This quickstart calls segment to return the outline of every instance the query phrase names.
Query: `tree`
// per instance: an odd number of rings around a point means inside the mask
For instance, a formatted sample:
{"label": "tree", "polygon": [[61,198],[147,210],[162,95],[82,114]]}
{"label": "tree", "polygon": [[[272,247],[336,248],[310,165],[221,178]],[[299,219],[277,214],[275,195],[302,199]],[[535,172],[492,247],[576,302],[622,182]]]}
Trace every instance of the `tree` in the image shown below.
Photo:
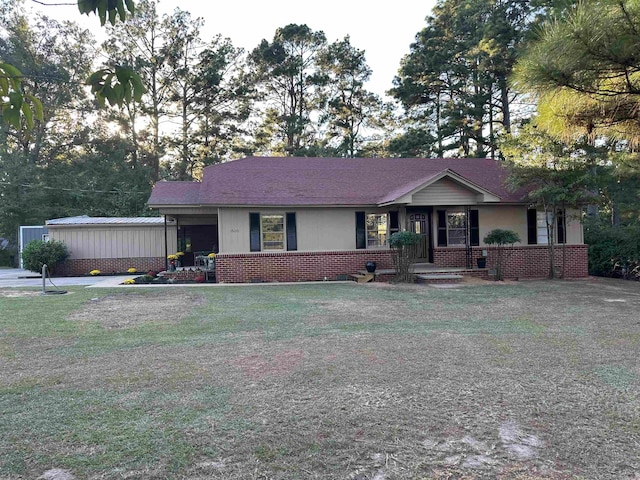
{"label": "tree", "polygon": [[142,115],[148,119],[150,143],[146,149],[148,153],[144,163],[152,168],[152,180],[157,181],[160,177],[161,162],[164,155],[164,146],[161,137],[161,123],[163,116],[169,111],[170,95],[170,72],[166,62],[167,56],[172,54],[173,44],[168,32],[166,22],[163,22],[157,12],[157,0],[143,0],[139,3],[135,16],[125,23],[120,23],[108,28],[109,38],[103,47],[107,52],[110,64],[123,59],[138,72],[146,92],[140,97],[140,106],[127,102],[123,106],[128,115],[127,122],[132,141],[137,153],[141,149],[139,132],[136,120]]}
{"label": "tree", "polygon": [[539,97],[541,123],[554,135],[575,138],[586,133],[593,139],[598,135],[627,142],[634,151],[640,144],[640,125],[636,111],[640,93],[640,3],[632,0],[580,1],[562,17],[554,18],[543,24],[537,37],[518,61],[514,75],[514,81],[518,88],[534,93]]}
{"label": "tree", "polygon": [[327,124],[327,142],[332,148],[335,156],[353,157],[357,156],[360,146],[364,141],[363,130],[374,125],[373,121],[381,115],[382,101],[378,96],[366,90],[364,85],[369,79],[372,72],[366,62],[365,52],[352,47],[349,36],[332,44],[318,57],[318,65],[328,77],[327,87],[322,93],[322,102],[325,110],[319,122]]}
{"label": "tree", "polygon": [[[259,134],[266,143],[261,146],[265,149],[289,155],[299,154],[312,144],[315,134],[312,124],[312,113],[317,112],[320,89],[326,84],[326,76],[318,69],[317,58],[326,48],[326,39],[323,32],[314,32],[306,25],[290,24],[277,29],[272,42],[264,40],[249,54],[249,63],[255,73],[255,83],[266,105]],[[275,134],[276,138],[269,138],[271,133]]]}
{"label": "tree", "polygon": [[[24,73],[0,56],[0,109],[2,113],[2,120],[15,128],[28,130],[33,128],[33,119],[41,120],[41,101],[36,97],[23,94],[20,87]],[[104,105],[107,99],[111,105],[121,105],[125,101],[129,102],[134,99],[138,101],[143,91],[142,84],[138,75],[132,69],[118,65],[114,65],[102,68],[90,76],[87,81],[99,102]],[[133,0],[78,0],[78,8],[82,14],[97,13],[103,26],[107,19],[113,25],[119,17],[123,22],[127,15],[127,10],[132,15],[136,9]],[[20,0],[9,0],[0,4],[3,17],[20,3]]]}
{"label": "tree", "polygon": [[[520,131],[517,136],[508,136],[501,146],[501,150],[511,170],[509,180],[513,188],[518,189],[526,188],[528,200],[534,205],[541,207],[545,217],[549,255],[549,278],[555,278],[555,228],[558,211],[563,212],[569,207],[577,208],[595,199],[592,193],[594,177],[592,167],[597,164],[597,151],[584,144],[569,145],[551,136],[534,125],[528,125]],[[565,261],[564,249],[566,245],[566,240],[563,245],[561,277],[564,275]]]}
{"label": "tree", "polygon": [[453,154],[482,157],[487,155],[496,156],[498,134],[510,132],[512,119],[511,104],[516,96],[511,90],[507,80],[516,57],[517,50],[523,42],[534,8],[529,1],[514,2],[503,0],[440,0],[433,10],[433,15],[427,18],[427,27],[418,33],[409,53],[402,61],[391,94],[401,102],[407,113],[407,130],[392,146],[400,156],[411,155],[415,152],[438,156]]}

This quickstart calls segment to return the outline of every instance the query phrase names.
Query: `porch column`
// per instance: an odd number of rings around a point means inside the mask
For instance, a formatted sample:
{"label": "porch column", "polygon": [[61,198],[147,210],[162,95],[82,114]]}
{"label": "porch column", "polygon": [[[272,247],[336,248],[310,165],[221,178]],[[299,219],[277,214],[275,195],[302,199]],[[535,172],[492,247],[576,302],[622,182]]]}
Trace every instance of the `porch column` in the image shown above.
{"label": "porch column", "polygon": [[167,221],[167,217],[165,213],[164,218],[164,237],[165,241],[164,250],[165,250],[164,255],[164,261],[165,265],[164,270],[167,271],[168,269],[168,242]]}

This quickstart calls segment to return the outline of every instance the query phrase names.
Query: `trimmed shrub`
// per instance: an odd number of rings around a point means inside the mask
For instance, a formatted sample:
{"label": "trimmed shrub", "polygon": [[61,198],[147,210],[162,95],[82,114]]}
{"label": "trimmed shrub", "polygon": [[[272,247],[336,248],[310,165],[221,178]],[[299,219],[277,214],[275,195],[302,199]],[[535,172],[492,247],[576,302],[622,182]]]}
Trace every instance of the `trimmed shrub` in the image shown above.
{"label": "trimmed shrub", "polygon": [[415,262],[416,252],[416,246],[421,242],[421,235],[408,231],[394,232],[389,238],[389,245],[394,252],[393,260],[396,271],[395,281],[411,283],[413,279],[411,268]]}
{"label": "trimmed shrub", "polygon": [[505,258],[505,246],[512,246],[516,243],[521,241],[519,236],[515,231],[500,229],[495,229],[491,231],[484,237],[483,242],[488,245],[497,245],[497,259],[495,280],[503,280],[503,267]]}
{"label": "trimmed shrub", "polygon": [[65,243],[53,240],[47,241],[37,240],[33,240],[26,245],[22,253],[23,264],[24,268],[31,271],[40,273],[44,264],[48,266],[49,272],[53,274],[56,266],[65,261],[69,256],[69,252]]}

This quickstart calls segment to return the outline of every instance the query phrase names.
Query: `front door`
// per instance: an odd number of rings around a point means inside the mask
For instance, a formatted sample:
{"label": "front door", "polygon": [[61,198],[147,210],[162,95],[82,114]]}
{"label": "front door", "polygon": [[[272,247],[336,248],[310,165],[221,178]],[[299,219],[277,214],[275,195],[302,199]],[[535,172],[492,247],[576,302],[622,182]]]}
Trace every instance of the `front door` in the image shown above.
{"label": "front door", "polygon": [[431,215],[429,211],[409,211],[407,212],[409,223],[409,230],[420,235],[421,236],[421,240],[417,247],[416,256],[416,261],[419,263],[432,263],[432,244],[430,234]]}

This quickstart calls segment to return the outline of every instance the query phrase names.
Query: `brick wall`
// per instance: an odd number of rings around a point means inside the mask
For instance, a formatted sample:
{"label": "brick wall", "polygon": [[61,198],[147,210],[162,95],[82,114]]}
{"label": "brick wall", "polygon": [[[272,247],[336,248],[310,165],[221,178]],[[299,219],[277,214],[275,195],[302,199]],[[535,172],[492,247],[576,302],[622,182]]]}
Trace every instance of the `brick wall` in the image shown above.
{"label": "brick wall", "polygon": [[136,268],[139,272],[158,271],[164,270],[165,260],[163,257],[141,257],[139,258],[124,258],[76,259],[68,259],[61,265],[57,266],[54,272],[55,276],[79,276],[88,274],[91,270],[98,269],[102,274],[126,273],[129,268]]}
{"label": "brick wall", "polygon": [[335,280],[337,276],[355,273],[365,268],[365,263],[369,261],[375,261],[379,269],[393,268],[393,262],[390,250],[354,250],[350,251],[306,252],[292,252],[237,254],[219,254],[216,258],[216,277],[218,282],[232,283],[258,281],[277,281],[281,282],[290,281],[320,281],[324,279]]}
{"label": "brick wall", "polygon": [[[543,245],[525,245],[506,249],[505,262],[503,269],[505,279],[525,278],[544,278],[548,276],[549,270],[549,254],[548,247]],[[566,245],[565,278],[584,278],[588,276],[588,245]],[[434,264],[438,267],[466,267],[465,248],[445,247],[434,249]],[[482,250],[487,250],[487,267],[495,270],[497,258],[497,247],[474,247],[472,251],[473,265],[475,265],[476,259],[482,255]],[[556,269],[559,274],[563,261],[563,249],[562,245],[556,245],[554,254]]]}

